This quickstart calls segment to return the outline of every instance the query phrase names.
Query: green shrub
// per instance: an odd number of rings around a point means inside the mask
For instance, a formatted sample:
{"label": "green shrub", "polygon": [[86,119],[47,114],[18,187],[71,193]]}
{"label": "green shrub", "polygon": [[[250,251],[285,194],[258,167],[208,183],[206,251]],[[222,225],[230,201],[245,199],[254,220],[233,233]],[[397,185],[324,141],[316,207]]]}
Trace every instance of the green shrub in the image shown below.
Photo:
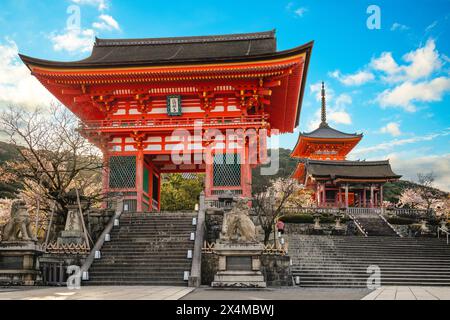
{"label": "green shrub", "polygon": [[[286,223],[314,223],[314,216],[310,214],[291,214],[283,216],[279,219]],[[336,218],[332,215],[321,215],[320,218],[320,223],[334,223]],[[344,223],[348,221],[348,219],[342,217],[341,222]]]}
{"label": "green shrub", "polygon": [[413,224],[417,222],[416,219],[404,217],[392,216],[393,217],[388,217],[386,218],[389,223],[395,225],[408,225]]}

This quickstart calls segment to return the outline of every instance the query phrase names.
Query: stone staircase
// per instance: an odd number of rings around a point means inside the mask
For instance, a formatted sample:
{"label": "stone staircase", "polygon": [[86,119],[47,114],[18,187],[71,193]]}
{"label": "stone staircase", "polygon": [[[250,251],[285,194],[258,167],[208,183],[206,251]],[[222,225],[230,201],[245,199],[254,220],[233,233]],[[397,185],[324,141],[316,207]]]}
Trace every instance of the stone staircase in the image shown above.
{"label": "stone staircase", "polygon": [[300,286],[305,287],[366,287],[367,278],[372,274],[367,272],[369,266],[375,265],[379,267],[381,272],[381,285],[450,286],[450,246],[443,240],[432,238],[368,237],[346,236],[318,236],[290,234],[288,230],[287,238],[289,245],[289,254],[292,260],[292,275],[300,277]]}
{"label": "stone staircase", "polygon": [[365,232],[367,236],[398,236],[391,226],[381,217],[377,209],[365,208],[350,208],[346,210],[355,220],[355,221]]}
{"label": "stone staircase", "polygon": [[85,284],[92,285],[162,285],[187,286],[187,281],[184,280],[184,271],[191,271],[191,260],[188,256],[188,249],[193,251],[194,241],[190,240],[191,232],[195,232],[196,227],[193,223],[193,218],[198,215],[194,213],[125,213],[121,215],[119,228],[115,226],[110,235],[111,241],[105,243],[101,251],[101,258],[95,260],[89,271],[89,280]]}

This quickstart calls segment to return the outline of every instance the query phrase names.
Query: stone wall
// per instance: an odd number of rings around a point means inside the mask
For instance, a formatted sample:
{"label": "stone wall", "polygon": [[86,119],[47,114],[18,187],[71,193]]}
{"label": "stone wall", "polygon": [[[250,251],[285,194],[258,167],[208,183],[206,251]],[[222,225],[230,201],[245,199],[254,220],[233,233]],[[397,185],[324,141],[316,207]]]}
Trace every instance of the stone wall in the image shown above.
{"label": "stone wall", "polygon": [[[308,223],[286,223],[286,232],[288,233],[303,234],[308,235],[317,234],[314,230],[314,224]],[[348,221],[347,223],[342,223],[344,230],[338,235],[357,235],[358,231],[352,221]],[[335,235],[335,230],[334,232],[335,223],[321,223],[322,230],[320,234],[329,235]]]}
{"label": "stone wall", "polygon": [[[111,210],[96,210],[90,212],[89,215],[90,233],[93,240],[95,242],[101,234],[105,228],[107,224],[113,216],[115,211]],[[88,220],[85,214],[85,221],[87,221]]]}
{"label": "stone wall", "polygon": [[218,255],[209,253],[203,253],[202,255],[201,268],[201,284],[210,286],[218,269]]}
{"label": "stone wall", "polygon": [[270,255],[261,255],[261,270],[264,276],[266,282],[268,286],[274,287],[285,286],[292,286],[292,275],[290,267],[290,256]]}

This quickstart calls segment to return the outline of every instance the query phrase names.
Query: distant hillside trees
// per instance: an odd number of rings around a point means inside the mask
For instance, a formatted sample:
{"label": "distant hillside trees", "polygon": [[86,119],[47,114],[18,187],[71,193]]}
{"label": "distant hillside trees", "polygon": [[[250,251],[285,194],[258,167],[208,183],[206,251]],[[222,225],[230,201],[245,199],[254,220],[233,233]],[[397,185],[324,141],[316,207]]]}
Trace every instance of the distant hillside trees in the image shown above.
{"label": "distant hillside trees", "polygon": [[186,178],[181,174],[174,173],[163,175],[163,178],[161,188],[161,210],[166,211],[193,210],[198,202],[199,196],[204,187],[204,174],[193,174]]}
{"label": "distant hillside trees", "polygon": [[10,152],[14,153],[9,157],[2,155],[4,161],[0,167],[0,180],[4,185],[16,187],[21,197],[26,199],[31,208],[35,206],[39,198],[40,209],[49,213],[51,205],[56,204],[56,212],[65,214],[67,212],[68,192],[72,189],[77,188],[92,200],[101,197],[101,178],[102,160],[98,150],[83,137],[77,129],[78,123],[75,117],[66,109],[59,105],[53,105],[48,112],[38,109],[32,111],[16,106],[12,106],[0,115],[0,125],[2,135],[8,138]]}
{"label": "distant hillside trees", "polygon": [[440,213],[448,213],[448,193],[443,192],[433,187],[433,184],[435,179],[434,175],[431,171],[430,173],[418,173],[418,183],[411,187],[404,189],[400,195],[398,205],[402,207],[417,209],[423,209],[428,210],[432,209]]}

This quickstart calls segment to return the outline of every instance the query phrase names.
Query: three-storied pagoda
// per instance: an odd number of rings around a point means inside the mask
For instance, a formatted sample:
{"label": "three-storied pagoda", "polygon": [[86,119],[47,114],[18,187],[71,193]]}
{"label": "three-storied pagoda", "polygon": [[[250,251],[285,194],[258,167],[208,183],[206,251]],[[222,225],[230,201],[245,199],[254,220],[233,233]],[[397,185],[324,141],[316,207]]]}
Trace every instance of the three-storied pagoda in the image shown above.
{"label": "three-storied pagoda", "polygon": [[351,206],[366,207],[381,207],[383,202],[383,184],[390,181],[396,181],[401,177],[393,172],[388,161],[347,161],[346,157],[355,146],[359,143],[363,136],[362,134],[351,134],[342,132],[330,127],[326,120],[326,103],[324,83],[322,83],[321,96],[321,123],[317,129],[309,133],[301,133],[291,156],[300,160],[292,177],[315,192],[315,199],[318,207],[347,207]]}
{"label": "three-storied pagoda", "polygon": [[[43,60],[19,55],[32,73],[54,96],[79,117],[83,134],[93,143],[102,150],[106,167],[103,180],[103,189],[106,194],[124,193],[129,211],[143,211],[160,210],[160,174],[175,172],[206,172],[205,187],[206,196],[213,199],[226,190],[231,190],[234,194],[249,197],[251,192],[251,168],[263,162],[266,146],[266,134],[291,132],[298,124],[308,65],[313,42],[285,51],[276,51],[275,31],[257,33],[190,37],[135,39],[96,39],[91,56],[83,60],[74,62],[59,62]],[[182,161],[173,158],[174,154],[181,155]],[[236,134],[226,134],[233,129]],[[254,161],[248,161],[253,155]]]}

